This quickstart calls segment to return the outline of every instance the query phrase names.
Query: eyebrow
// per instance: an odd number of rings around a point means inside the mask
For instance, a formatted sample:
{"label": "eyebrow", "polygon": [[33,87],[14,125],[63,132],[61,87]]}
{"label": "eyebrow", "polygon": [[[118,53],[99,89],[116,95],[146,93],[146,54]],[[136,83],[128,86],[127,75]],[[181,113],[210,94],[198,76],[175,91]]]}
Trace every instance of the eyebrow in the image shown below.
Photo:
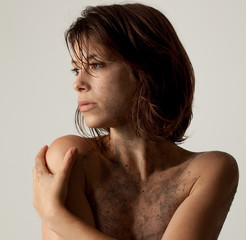
{"label": "eyebrow", "polygon": [[76,65],[77,67],[78,62],[73,60],[72,58],[71,63],[72,65]]}
{"label": "eyebrow", "polygon": [[[90,54],[87,59],[88,62],[89,60],[97,57],[97,55],[95,54]],[[72,59],[71,62],[71,63],[77,66],[79,65],[77,65],[78,63],[78,62]]]}

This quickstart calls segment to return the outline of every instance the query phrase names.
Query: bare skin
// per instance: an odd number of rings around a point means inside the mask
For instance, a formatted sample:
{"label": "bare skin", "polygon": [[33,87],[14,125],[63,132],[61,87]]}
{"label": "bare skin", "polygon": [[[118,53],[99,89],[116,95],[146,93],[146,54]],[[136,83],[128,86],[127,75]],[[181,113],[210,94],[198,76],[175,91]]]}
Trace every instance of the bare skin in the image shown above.
{"label": "bare skin", "polygon": [[[183,154],[182,164],[178,156],[173,156],[172,153],[176,147],[172,146],[169,152],[163,150],[168,147],[161,144],[157,147],[164,151],[157,152],[147,148],[146,154],[149,155],[144,164],[125,158],[123,161],[122,156],[127,153],[125,149],[121,153],[118,148],[115,156],[106,157],[101,154],[96,158],[99,166],[95,175],[95,168],[93,171],[93,166],[98,164],[89,163],[91,160],[90,156],[84,164],[85,167],[90,165],[91,169],[86,171],[93,173],[86,179],[90,179],[86,194],[94,215],[96,227],[108,235],[118,239],[161,239],[162,236],[168,224],[176,209],[187,196],[196,178],[187,177],[188,173],[189,159],[193,155],[180,149],[176,151],[178,155]],[[164,158],[170,160],[165,162]]]}
{"label": "bare skin", "polygon": [[[80,68],[73,88],[78,92],[78,99],[92,101],[97,106],[84,113],[85,123],[90,127],[110,127],[110,139],[104,138],[105,142],[109,142],[109,149],[105,151],[100,151],[92,140],[88,140],[75,136],[66,136],[53,141],[47,152],[43,149],[36,159],[36,166],[34,170],[34,205],[43,222],[43,240],[102,239],[170,240],[216,240],[228,212],[235,193],[238,181],[238,171],[236,161],[228,154],[221,152],[192,153],[168,142],[156,143],[147,142],[137,137],[128,117],[131,96],[134,91],[134,82],[127,68],[120,62],[106,63],[102,67],[96,68],[95,75],[89,75],[84,69]],[[73,161],[69,152],[72,147],[79,149],[77,159]],[[95,47],[91,44],[92,52]]]}
{"label": "bare skin", "polygon": [[[221,152],[192,153],[175,146],[170,146],[169,156],[166,152],[159,158],[151,156],[150,159],[154,160],[155,164],[150,164],[143,180],[140,176],[140,173],[128,164],[122,162],[119,157],[108,157],[108,153],[102,154],[94,149],[92,141],[89,145],[84,139],[74,136],[67,136],[56,140],[50,147],[47,156],[48,165],[51,171],[56,171],[61,163],[61,156],[72,146],[79,148],[79,156],[72,171],[68,189],[66,207],[76,216],[107,235],[117,239],[179,239],[181,235],[185,239],[216,239],[218,235],[228,211],[236,189],[237,179],[237,167],[234,159],[230,156]],[[43,223],[43,239],[62,239]],[[60,147],[59,155],[57,151]]]}

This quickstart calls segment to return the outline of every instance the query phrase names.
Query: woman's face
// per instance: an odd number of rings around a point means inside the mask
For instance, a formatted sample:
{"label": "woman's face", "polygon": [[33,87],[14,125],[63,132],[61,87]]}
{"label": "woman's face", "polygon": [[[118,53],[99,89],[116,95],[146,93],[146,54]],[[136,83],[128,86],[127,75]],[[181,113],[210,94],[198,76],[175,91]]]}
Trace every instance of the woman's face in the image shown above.
{"label": "woman's face", "polygon": [[[88,51],[83,52],[83,56],[89,61],[84,67],[77,61],[75,55],[72,62],[74,67],[73,71],[76,73],[76,79],[72,87],[78,92],[78,104],[83,115],[86,125],[91,128],[105,128],[116,127],[123,124],[129,123],[130,119],[130,112],[132,104],[132,99],[135,91],[134,78],[124,63],[118,60],[107,60],[106,53],[97,43],[90,42]],[[89,69],[89,73],[87,72],[85,68]],[[87,62],[84,58],[82,62]],[[98,54],[98,50],[100,51],[100,55]],[[105,53],[105,57],[101,56]]]}

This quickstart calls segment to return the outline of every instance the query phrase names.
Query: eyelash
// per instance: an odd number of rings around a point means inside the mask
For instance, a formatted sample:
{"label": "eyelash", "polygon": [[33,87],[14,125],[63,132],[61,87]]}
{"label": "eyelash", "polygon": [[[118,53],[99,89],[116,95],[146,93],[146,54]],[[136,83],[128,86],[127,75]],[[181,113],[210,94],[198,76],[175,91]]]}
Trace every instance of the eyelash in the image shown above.
{"label": "eyelash", "polygon": [[[92,70],[93,71],[98,69],[102,67],[103,67],[103,63],[95,62],[88,64],[89,66],[89,70]],[[80,68],[74,68],[70,70],[75,74],[76,77],[78,75],[81,70]]]}
{"label": "eyelash", "polygon": [[76,77],[79,73],[80,69],[78,68],[74,68],[70,70],[75,74]]}
{"label": "eyelash", "polygon": [[[95,70],[102,67],[103,65],[103,63],[98,62],[94,62],[90,64],[89,65],[89,66],[91,70]],[[91,68],[92,66],[93,68],[94,69]]]}

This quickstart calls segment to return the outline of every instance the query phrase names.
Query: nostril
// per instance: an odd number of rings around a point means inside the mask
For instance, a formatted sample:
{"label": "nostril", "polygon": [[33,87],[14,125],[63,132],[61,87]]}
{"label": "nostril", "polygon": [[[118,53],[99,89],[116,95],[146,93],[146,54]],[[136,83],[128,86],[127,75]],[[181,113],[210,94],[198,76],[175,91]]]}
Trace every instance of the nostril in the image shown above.
{"label": "nostril", "polygon": [[81,86],[83,85],[76,83],[78,82],[74,82],[73,85],[73,89],[76,91],[81,91],[86,89],[85,86]]}

